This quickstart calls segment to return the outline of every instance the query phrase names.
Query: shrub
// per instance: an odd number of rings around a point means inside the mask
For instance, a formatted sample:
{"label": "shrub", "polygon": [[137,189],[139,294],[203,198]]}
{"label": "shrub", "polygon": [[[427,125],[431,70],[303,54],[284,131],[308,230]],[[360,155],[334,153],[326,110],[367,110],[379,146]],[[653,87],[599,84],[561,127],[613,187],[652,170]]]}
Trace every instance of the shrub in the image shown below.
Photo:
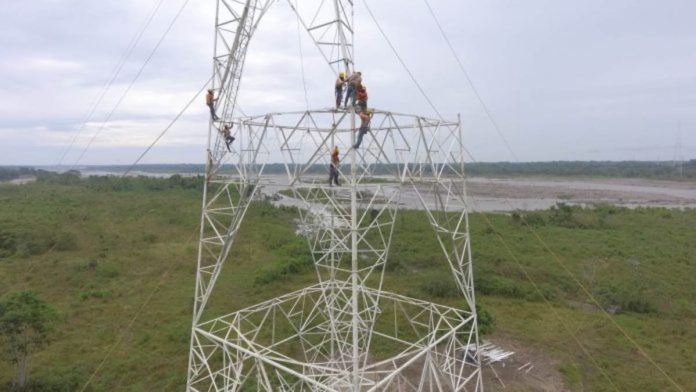
{"label": "shrub", "polygon": [[425,293],[430,296],[437,298],[452,297],[457,297],[460,293],[459,289],[454,281],[450,278],[446,279],[440,279],[430,280],[425,282],[420,285],[420,289]]}
{"label": "shrub", "polygon": [[70,251],[78,249],[77,241],[76,237],[73,233],[65,232],[61,232],[55,237],[54,244],[55,250],[60,251]]}
{"label": "shrub", "polygon": [[525,298],[531,301],[541,301],[545,299],[549,301],[554,301],[557,297],[557,291],[554,287],[544,283],[542,283],[537,285],[539,291],[533,290],[529,290]]}
{"label": "shrub", "polygon": [[516,211],[511,214],[511,220],[513,224],[518,225],[540,226],[544,226],[546,223],[546,221],[542,214],[538,212],[532,212],[524,213],[520,211]]}
{"label": "shrub", "polygon": [[114,278],[118,276],[119,272],[118,267],[114,264],[109,263],[107,264],[100,264],[96,270],[97,275],[104,278]]}
{"label": "shrub", "polygon": [[477,319],[478,323],[479,335],[485,335],[490,333],[493,331],[495,323],[495,319],[492,314],[478,304],[476,306]]}
{"label": "shrub", "polygon": [[641,298],[636,298],[632,299],[629,299],[624,302],[625,310],[640,313],[653,313],[657,312],[656,306],[649,301],[645,299]]}
{"label": "shrub", "polygon": [[498,276],[492,276],[477,274],[479,275],[475,275],[475,288],[477,292],[486,295],[494,295],[515,298],[526,298],[528,294],[527,290],[526,290],[513,281],[509,279]]}
{"label": "shrub", "polygon": [[306,267],[312,264],[312,259],[308,257],[292,257],[285,263],[269,268],[261,270],[254,279],[254,284],[259,285],[268,284],[281,279],[288,275],[299,273]]}
{"label": "shrub", "polygon": [[79,390],[84,383],[84,375],[78,369],[72,369],[65,372],[57,372],[46,376],[38,377],[35,379],[29,381],[24,388],[18,389],[8,389],[9,391],[24,392],[71,392]]}
{"label": "shrub", "polygon": [[560,367],[559,370],[563,377],[565,384],[571,387],[575,387],[580,384],[582,380],[582,376],[580,368],[575,364],[567,364]]}
{"label": "shrub", "polygon": [[511,213],[511,217],[512,223],[520,225],[521,223],[522,225],[522,213],[518,210],[515,211]]}
{"label": "shrub", "polygon": [[527,214],[526,214],[524,218],[527,224],[531,226],[543,226],[547,223],[544,217],[541,213],[537,212],[531,212]]}
{"label": "shrub", "polygon": [[97,269],[99,265],[99,263],[96,259],[92,258],[84,260],[75,260],[71,262],[72,268],[73,268],[77,271],[93,271]]}
{"label": "shrub", "polygon": [[643,295],[640,288],[636,285],[630,285],[619,287],[615,285],[606,285],[599,287],[596,291],[596,295],[604,308],[617,305],[624,310],[639,313],[652,313],[657,312],[657,306]]}
{"label": "shrub", "polygon": [[109,297],[111,296],[111,292],[112,291],[103,289],[103,290],[90,289],[82,292],[81,291],[79,295],[82,300],[86,300],[90,298],[104,299]]}
{"label": "shrub", "polygon": [[574,215],[573,207],[567,204],[563,203],[558,203],[549,209],[551,213],[549,219],[550,222],[555,225],[568,228],[575,228],[579,226],[577,221]]}
{"label": "shrub", "polygon": [[259,285],[263,285],[271,283],[280,279],[283,277],[282,273],[276,269],[262,269],[257,275],[254,279],[254,284]]}
{"label": "shrub", "polygon": [[12,255],[16,252],[17,248],[17,243],[15,238],[13,234],[2,232],[0,232],[0,258],[8,257]]}
{"label": "shrub", "polygon": [[25,257],[37,255],[44,253],[49,249],[48,245],[44,242],[40,241],[27,241],[19,244],[17,248],[17,254],[20,256]]}

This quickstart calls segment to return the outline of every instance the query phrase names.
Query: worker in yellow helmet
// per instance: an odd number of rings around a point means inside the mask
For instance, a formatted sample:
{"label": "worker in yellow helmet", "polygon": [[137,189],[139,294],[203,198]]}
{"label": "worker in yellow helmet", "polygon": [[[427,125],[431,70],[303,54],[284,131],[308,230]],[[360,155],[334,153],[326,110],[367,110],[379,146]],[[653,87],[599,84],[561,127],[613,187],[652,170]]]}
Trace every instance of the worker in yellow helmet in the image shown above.
{"label": "worker in yellow helmet", "polygon": [[339,109],[342,101],[343,95],[343,90],[346,83],[345,77],[345,73],[344,72],[340,72],[338,78],[335,83],[335,91],[336,105],[336,109]]}
{"label": "worker in yellow helmet", "polygon": [[351,106],[355,105],[357,86],[362,83],[362,76],[361,72],[356,72],[348,77],[347,82],[346,96],[344,104],[345,107],[348,108],[348,101],[351,100]]}

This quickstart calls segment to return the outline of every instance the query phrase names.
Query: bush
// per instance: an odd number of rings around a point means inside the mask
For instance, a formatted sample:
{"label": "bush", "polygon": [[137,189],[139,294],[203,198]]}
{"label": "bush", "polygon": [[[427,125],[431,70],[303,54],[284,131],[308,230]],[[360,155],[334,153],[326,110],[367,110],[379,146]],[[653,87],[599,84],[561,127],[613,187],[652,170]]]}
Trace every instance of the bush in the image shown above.
{"label": "bush", "polygon": [[99,261],[93,258],[89,258],[91,259],[81,260],[75,260],[71,262],[72,268],[73,268],[77,271],[93,271],[97,269],[99,265]]}
{"label": "bush", "polygon": [[596,295],[599,301],[604,308],[618,305],[621,309],[637,313],[652,313],[657,312],[657,308],[655,304],[644,296],[637,285],[628,285],[625,287],[620,287],[613,285],[601,286],[596,291]]}
{"label": "bush", "polygon": [[526,298],[529,294],[527,290],[520,286],[512,280],[498,276],[492,276],[477,274],[479,275],[475,275],[475,288],[477,292],[486,295],[493,295],[514,298]]}
{"label": "bush", "polygon": [[533,290],[529,290],[525,298],[531,301],[542,301],[545,299],[549,301],[554,301],[557,297],[557,290],[553,286],[543,283],[537,285],[539,291]]}
{"label": "bush", "polygon": [[564,203],[558,203],[550,208],[550,215],[549,220],[552,224],[563,227],[570,228],[575,228],[580,227],[574,215],[573,207]]}
{"label": "bush", "polygon": [[281,279],[288,275],[298,273],[304,270],[305,268],[313,263],[312,259],[308,257],[295,257],[290,259],[285,263],[281,264],[271,268],[261,270],[255,278],[253,282],[257,285],[261,285],[268,284]]}
{"label": "bush", "polygon": [[42,183],[53,184],[68,186],[81,186],[90,189],[102,192],[116,192],[142,190],[153,191],[161,191],[173,189],[201,189],[204,181],[204,176],[184,177],[180,175],[174,175],[168,178],[156,178],[143,176],[133,177],[103,176],[95,176],[81,177],[81,173],[75,170],[64,173],[42,172],[37,175],[37,181]]}
{"label": "bush", "polygon": [[635,298],[633,299],[628,299],[624,304],[626,310],[638,313],[653,313],[657,312],[657,308],[652,303],[645,299],[639,298]]}
{"label": "bush", "polygon": [[547,223],[544,217],[541,213],[535,212],[531,212],[525,215],[525,220],[528,225],[533,226],[543,226]]}
{"label": "bush", "polygon": [[455,297],[460,295],[460,291],[456,284],[451,277],[446,279],[437,279],[424,282],[420,285],[420,289],[426,294],[433,297],[438,298],[451,297]]}
{"label": "bush", "polygon": [[78,249],[77,240],[76,236],[72,233],[66,232],[61,232],[55,237],[54,244],[55,250],[60,251],[70,251]]}
{"label": "bush", "polygon": [[495,319],[492,314],[477,304],[476,309],[478,325],[479,335],[485,335],[490,333],[493,331],[495,323]]}
{"label": "bush", "polygon": [[532,212],[524,213],[520,211],[516,211],[511,214],[511,219],[513,224],[520,225],[539,226],[543,226],[546,224],[546,220],[542,214],[538,212]]}
{"label": "bush", "polygon": [[112,291],[103,289],[103,290],[90,289],[82,292],[81,291],[79,295],[82,300],[86,300],[90,298],[104,299],[109,297],[111,296],[111,292]]}
{"label": "bush", "polygon": [[281,279],[283,275],[279,270],[275,269],[262,269],[257,275],[254,279],[254,285],[263,285],[268,284]]}
{"label": "bush", "polygon": [[119,275],[119,271],[117,266],[113,264],[102,264],[98,266],[97,271],[97,275],[104,278],[114,278],[118,276]]}
{"label": "bush", "polygon": [[17,248],[17,254],[22,257],[34,256],[45,253],[49,248],[48,244],[44,242],[40,241],[29,241],[25,242],[21,242]]}
{"label": "bush", "polygon": [[24,388],[14,388],[8,384],[4,390],[14,392],[71,392],[79,390],[84,383],[84,377],[82,373],[76,369],[72,369],[62,373],[50,374],[50,375],[30,380]]}
{"label": "bush", "polygon": [[0,232],[0,258],[8,257],[13,255],[17,249],[17,242],[13,234],[10,233]]}

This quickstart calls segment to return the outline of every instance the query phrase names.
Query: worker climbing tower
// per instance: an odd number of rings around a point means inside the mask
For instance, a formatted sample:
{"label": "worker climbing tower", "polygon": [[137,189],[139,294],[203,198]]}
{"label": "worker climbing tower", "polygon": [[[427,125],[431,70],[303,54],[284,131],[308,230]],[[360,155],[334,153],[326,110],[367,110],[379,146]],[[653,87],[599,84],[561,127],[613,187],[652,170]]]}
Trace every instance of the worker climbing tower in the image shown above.
{"label": "worker climbing tower", "polygon": [[[355,109],[327,108],[252,116],[234,116],[247,47],[258,25],[274,0],[217,0],[213,86],[220,121],[210,122],[187,384],[187,391],[482,391],[481,371],[464,176],[464,149],[459,119],[450,121],[375,109],[369,132],[359,149],[354,147],[358,118]],[[236,261],[227,258],[249,207],[264,185],[264,163],[283,157],[288,187],[300,202],[300,232],[307,238],[319,283],[222,316],[206,308],[224,263]],[[402,197],[415,197],[429,220],[442,253],[433,259],[446,261],[465,300],[462,309],[444,306],[382,290],[386,264],[395,260],[389,254],[398,212],[397,204]],[[333,71],[353,74],[353,0],[302,1],[304,13],[287,1]],[[317,174],[317,168],[329,168],[330,151],[335,145],[344,152],[340,173],[341,187],[331,187],[324,172]],[[231,123],[235,141],[228,152],[220,126]]]}

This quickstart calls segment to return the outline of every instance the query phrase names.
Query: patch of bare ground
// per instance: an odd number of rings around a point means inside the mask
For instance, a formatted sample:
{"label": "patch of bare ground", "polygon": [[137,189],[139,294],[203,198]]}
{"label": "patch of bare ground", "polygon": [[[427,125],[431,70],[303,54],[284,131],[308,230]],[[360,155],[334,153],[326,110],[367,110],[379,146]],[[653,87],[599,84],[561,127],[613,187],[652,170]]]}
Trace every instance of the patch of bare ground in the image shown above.
{"label": "patch of bare ground", "polygon": [[522,391],[571,391],[564,384],[562,375],[559,370],[560,363],[539,348],[529,347],[507,337],[494,334],[486,339],[505,351],[513,351],[514,355],[504,360],[490,365],[482,364],[484,386],[487,391],[503,391],[507,392]]}

